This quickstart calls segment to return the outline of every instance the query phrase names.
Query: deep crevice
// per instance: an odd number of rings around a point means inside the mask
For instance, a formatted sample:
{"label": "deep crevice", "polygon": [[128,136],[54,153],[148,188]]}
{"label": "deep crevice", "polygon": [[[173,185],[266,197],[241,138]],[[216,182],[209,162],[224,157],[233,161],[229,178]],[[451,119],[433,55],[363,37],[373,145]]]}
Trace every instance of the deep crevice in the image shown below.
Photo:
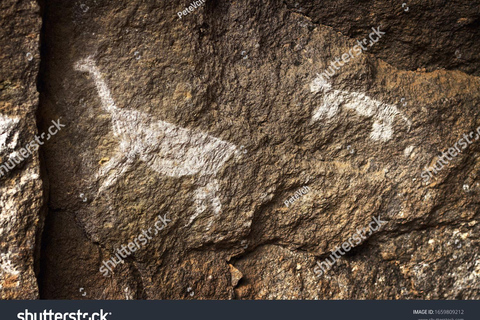
{"label": "deep crevice", "polygon": [[[49,191],[49,181],[42,146],[38,150],[40,170],[40,177],[43,184],[43,188],[42,192],[43,198],[43,203],[39,213],[39,217],[40,221],[36,237],[36,244],[34,261],[39,293],[39,298],[42,299],[43,297],[42,293],[43,289],[42,280],[44,275],[43,262],[45,258],[43,255],[45,243],[44,239],[46,235],[44,231],[49,210],[48,211]],[[44,78],[45,62],[45,24],[46,0],[36,0],[40,8],[41,25],[39,41],[39,52],[40,56],[39,69],[37,76],[37,82],[36,84],[39,95],[36,113],[36,117],[37,133],[41,132],[44,122],[41,111],[43,99],[42,93],[45,87],[43,80]]]}

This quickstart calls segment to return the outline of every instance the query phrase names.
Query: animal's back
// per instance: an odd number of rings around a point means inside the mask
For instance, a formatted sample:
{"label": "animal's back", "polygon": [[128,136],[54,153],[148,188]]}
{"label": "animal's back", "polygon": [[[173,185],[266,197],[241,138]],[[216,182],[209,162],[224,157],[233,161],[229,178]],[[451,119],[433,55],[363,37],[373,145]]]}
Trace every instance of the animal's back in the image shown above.
{"label": "animal's back", "polygon": [[232,156],[236,149],[234,145],[228,142],[219,139],[202,132],[182,128],[163,121],[157,121],[154,126],[157,132],[163,132],[156,147],[159,152],[151,153],[154,157],[150,157],[152,161],[152,168],[161,173],[170,176],[177,177],[199,173],[203,175],[215,174],[224,163]]}
{"label": "animal's back", "polygon": [[236,149],[234,145],[199,131],[183,128],[161,120],[157,120],[146,114],[133,110],[120,109],[118,113],[112,116],[114,130],[124,139],[132,143],[140,158],[156,171],[167,176],[177,177],[199,173],[203,175],[215,174],[222,165],[232,156]]}

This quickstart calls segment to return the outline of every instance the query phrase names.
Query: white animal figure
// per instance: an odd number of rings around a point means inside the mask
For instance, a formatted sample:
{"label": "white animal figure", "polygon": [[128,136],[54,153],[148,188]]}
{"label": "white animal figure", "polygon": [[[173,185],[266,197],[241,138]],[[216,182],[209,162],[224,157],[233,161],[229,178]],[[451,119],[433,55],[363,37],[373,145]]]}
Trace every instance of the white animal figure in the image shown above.
{"label": "white animal figure", "polygon": [[332,89],[330,84],[319,74],[310,84],[310,89],[312,93],[323,91],[323,101],[321,105],[316,108],[312,117],[312,122],[322,119],[331,119],[338,113],[341,106],[351,110],[354,110],[361,115],[367,117],[374,117],[374,121],[370,138],[373,140],[386,142],[392,138],[393,134],[393,122],[396,115],[400,115],[409,126],[408,131],[410,130],[411,122],[396,107],[371,98],[362,93],[342,91]]}
{"label": "white animal figure", "polygon": [[235,145],[219,139],[202,132],[179,127],[167,122],[153,119],[150,115],[134,110],[121,109],[117,107],[104,80],[93,59],[89,57],[77,62],[73,67],[79,71],[88,72],[94,80],[104,110],[111,114],[112,127],[114,135],[120,139],[119,151],[97,173],[96,178],[106,177],[100,188],[99,193],[111,186],[132,166],[137,157],[144,162],[153,170],[161,174],[173,177],[198,174],[199,178],[196,182],[198,188],[195,192],[196,213],[192,216],[186,226],[190,225],[196,217],[206,209],[208,200],[217,216],[221,211],[221,204],[217,194],[219,187],[215,175],[224,164],[237,150]]}

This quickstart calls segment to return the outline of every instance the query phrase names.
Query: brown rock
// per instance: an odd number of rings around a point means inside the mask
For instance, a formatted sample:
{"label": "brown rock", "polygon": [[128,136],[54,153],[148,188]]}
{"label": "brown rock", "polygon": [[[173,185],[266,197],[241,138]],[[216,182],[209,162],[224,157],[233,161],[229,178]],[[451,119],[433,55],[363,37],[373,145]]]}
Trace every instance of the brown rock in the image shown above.
{"label": "brown rock", "polygon": [[36,2],[20,0],[5,0],[0,3],[0,59],[2,63],[0,70],[0,299],[35,299],[39,297],[36,275],[40,253],[40,239],[45,211],[43,207],[45,198],[40,172],[39,156],[37,151],[22,149],[33,141],[37,132],[35,115],[38,104],[38,93],[36,89],[36,80],[38,73],[40,59],[39,50],[39,39],[41,24],[39,9]]}
{"label": "brown rock", "polygon": [[[175,2],[119,1],[104,3],[47,0],[43,6],[42,67],[39,77],[40,107],[37,119],[40,132],[45,131],[53,119],[61,118],[66,127],[42,148],[49,198],[41,193],[41,179],[23,174],[40,172],[37,155],[2,182],[2,216],[9,205],[20,219],[0,223],[0,233],[14,240],[0,243],[0,249],[13,264],[27,273],[0,272],[0,291],[6,298],[37,297],[33,271],[35,236],[41,225],[41,201],[48,201],[48,215],[44,233],[39,280],[42,298],[61,299],[479,299],[479,256],[480,142],[472,142],[425,183],[421,174],[468,133],[480,126],[480,95],[477,4],[461,5],[456,0],[442,7],[418,1],[409,2],[409,10],[388,3],[358,4],[350,0],[318,2],[307,1],[263,2],[260,10],[256,1],[208,2],[180,20],[176,14],[183,6]],[[4,115],[21,118],[21,127],[9,126],[9,139],[17,132],[27,143],[35,132],[35,89],[23,83],[37,76],[37,68],[28,69],[13,58],[3,75],[17,74],[0,82]],[[320,276],[314,268],[379,216],[387,224],[363,237]],[[385,34],[376,44],[340,67],[331,65],[338,56],[340,60],[378,25]],[[145,235],[145,240],[105,277],[100,268],[123,247]],[[22,34],[31,42],[38,33],[37,24],[32,22]],[[161,230],[156,229],[158,215],[170,219]],[[333,76],[325,82],[318,78],[328,67]],[[308,193],[296,192],[307,185]]]}
{"label": "brown rock", "polygon": [[233,266],[234,265],[229,264],[230,271],[231,275],[232,286],[235,287],[236,287],[240,280],[242,279],[243,275],[240,271]]}

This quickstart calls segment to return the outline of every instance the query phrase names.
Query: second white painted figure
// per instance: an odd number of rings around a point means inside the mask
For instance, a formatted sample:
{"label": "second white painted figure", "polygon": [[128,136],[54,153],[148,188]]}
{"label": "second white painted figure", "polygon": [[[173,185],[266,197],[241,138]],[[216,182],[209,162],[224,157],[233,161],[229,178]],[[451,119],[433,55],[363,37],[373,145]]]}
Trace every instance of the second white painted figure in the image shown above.
{"label": "second white painted figure", "polygon": [[137,157],[144,162],[153,170],[164,175],[175,177],[198,174],[199,176],[196,182],[198,187],[195,192],[196,213],[191,216],[187,226],[191,224],[198,215],[205,211],[209,202],[216,216],[221,212],[221,204],[217,194],[219,187],[218,182],[215,178],[217,171],[238,151],[235,145],[211,136],[204,132],[183,128],[167,122],[153,119],[150,115],[134,110],[121,109],[116,106],[109,89],[93,59],[89,57],[78,61],[74,66],[77,71],[87,72],[92,76],[102,103],[103,109],[111,115],[113,134],[120,139],[119,151],[99,171],[96,176],[97,179],[105,177],[99,189],[99,193],[111,186],[133,165]]}
{"label": "second white painted figure", "polygon": [[385,142],[391,139],[393,135],[393,123],[395,116],[399,115],[408,125],[408,131],[412,123],[393,105],[387,104],[369,97],[362,93],[337,90],[332,89],[331,85],[320,75],[310,83],[310,89],[312,93],[323,91],[323,101],[321,105],[316,108],[312,117],[312,122],[322,119],[330,119],[336,116],[342,106],[348,109],[354,110],[359,114],[366,117],[373,117],[374,121],[370,137],[372,140]]}

